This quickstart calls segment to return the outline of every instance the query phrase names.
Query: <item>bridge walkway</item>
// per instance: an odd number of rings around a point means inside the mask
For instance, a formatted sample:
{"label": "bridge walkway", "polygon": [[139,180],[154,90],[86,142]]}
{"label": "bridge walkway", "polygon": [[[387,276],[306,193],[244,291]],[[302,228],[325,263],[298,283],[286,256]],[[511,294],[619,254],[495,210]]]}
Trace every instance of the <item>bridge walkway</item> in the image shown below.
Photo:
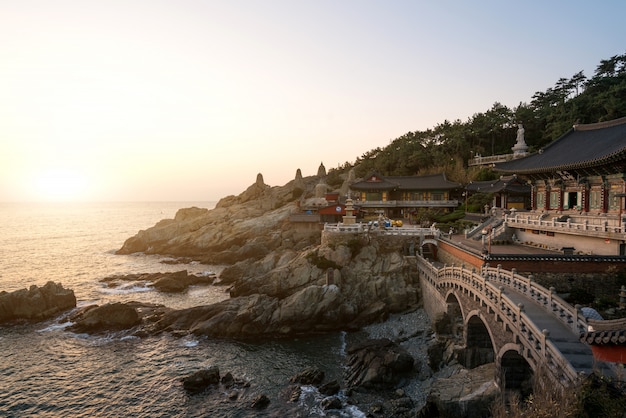
{"label": "bridge walkway", "polygon": [[590,374],[596,369],[601,367],[595,363],[591,348],[579,340],[579,335],[574,333],[573,331],[555,317],[547,312],[546,309],[534,300],[517,291],[516,289],[504,285],[506,296],[516,304],[523,304],[525,313],[539,329],[549,331],[548,337],[561,353],[570,363],[575,370],[586,374]]}

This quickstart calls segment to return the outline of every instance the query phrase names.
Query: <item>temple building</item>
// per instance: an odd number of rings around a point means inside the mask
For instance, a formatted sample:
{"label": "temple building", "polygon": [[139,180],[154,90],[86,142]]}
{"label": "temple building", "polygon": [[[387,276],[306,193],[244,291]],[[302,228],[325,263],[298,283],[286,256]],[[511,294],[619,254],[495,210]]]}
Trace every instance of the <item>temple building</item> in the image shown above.
{"label": "temple building", "polygon": [[[517,214],[506,221],[507,225],[518,229],[517,238],[539,240],[545,245],[550,246],[552,241],[571,246],[582,253],[593,254],[626,255],[626,245],[622,215],[624,211],[624,199],[626,192],[626,117],[611,121],[574,126],[570,131],[535,153],[519,159],[496,164],[493,170],[508,175],[515,175],[529,180],[531,184],[531,212],[523,216]],[[528,236],[529,231],[537,236],[533,237]]]}
{"label": "temple building", "polygon": [[531,186],[525,181],[520,179],[514,174],[509,176],[501,176],[498,180],[484,181],[474,181],[469,183],[466,187],[466,197],[478,193],[482,193],[493,194],[493,199],[491,207],[506,209],[517,209],[521,210],[530,208],[530,196]]}
{"label": "temple building", "polygon": [[446,211],[452,211],[460,204],[455,195],[462,189],[462,184],[448,181],[444,173],[422,176],[384,176],[375,172],[370,174],[363,179],[350,185],[351,196],[354,200],[354,204],[360,208],[361,213],[365,216],[376,214],[381,214],[389,218],[398,219],[410,219],[412,213],[421,208],[434,209],[440,209]]}

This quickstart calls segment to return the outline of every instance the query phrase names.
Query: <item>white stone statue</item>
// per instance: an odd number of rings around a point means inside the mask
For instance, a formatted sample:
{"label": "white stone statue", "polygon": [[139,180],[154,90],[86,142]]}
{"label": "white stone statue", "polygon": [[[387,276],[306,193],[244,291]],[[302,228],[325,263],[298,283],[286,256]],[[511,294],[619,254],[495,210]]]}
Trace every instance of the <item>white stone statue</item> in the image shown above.
{"label": "white stone statue", "polygon": [[525,131],[522,124],[518,124],[517,137],[516,141],[517,141],[518,144],[523,143],[525,144],[524,135]]}
{"label": "white stone statue", "polygon": [[516,144],[512,148],[513,153],[514,151],[514,156],[522,156],[527,154],[528,148],[527,144],[525,142],[524,135],[525,131],[521,122],[518,126]]}

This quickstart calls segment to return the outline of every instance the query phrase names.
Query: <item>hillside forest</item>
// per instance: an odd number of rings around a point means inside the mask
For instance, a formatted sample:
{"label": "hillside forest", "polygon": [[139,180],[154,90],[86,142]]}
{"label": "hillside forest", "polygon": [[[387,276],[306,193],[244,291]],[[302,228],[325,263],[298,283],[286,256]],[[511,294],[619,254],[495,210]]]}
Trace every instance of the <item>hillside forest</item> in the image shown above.
{"label": "hillside forest", "polygon": [[486,156],[511,153],[511,147],[515,144],[518,124],[523,124],[525,131],[525,140],[531,153],[536,151],[571,130],[573,125],[606,121],[626,116],[626,53],[601,60],[592,76],[588,78],[580,71],[567,78],[559,78],[553,87],[533,94],[530,103],[521,103],[512,109],[496,101],[489,110],[472,115],[467,121],[456,120],[452,121],[445,120],[431,129],[409,132],[393,140],[385,147],[379,147],[366,152],[351,163],[347,162],[341,166],[329,170],[327,180],[330,187],[338,187],[349,170],[354,167],[356,178],[362,177],[375,170],[384,175],[421,175],[444,172],[449,180],[465,184],[474,181],[495,179],[497,175],[487,169],[468,168],[467,161],[477,155]]}

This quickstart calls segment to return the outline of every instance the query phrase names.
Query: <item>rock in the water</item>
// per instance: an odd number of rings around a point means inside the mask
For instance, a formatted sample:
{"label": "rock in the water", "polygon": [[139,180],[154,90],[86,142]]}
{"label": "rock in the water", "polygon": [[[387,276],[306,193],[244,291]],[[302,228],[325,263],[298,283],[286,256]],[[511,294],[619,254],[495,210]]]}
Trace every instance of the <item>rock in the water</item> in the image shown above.
{"label": "rock in the water", "polygon": [[348,359],[347,382],[350,387],[377,388],[392,389],[413,370],[414,360],[412,356],[407,353],[405,349],[387,339],[379,339],[375,340],[368,340],[352,348],[348,349],[349,358]]}
{"label": "rock in the water", "polygon": [[24,289],[9,293],[5,292],[0,292],[0,323],[21,320],[35,321],[49,318],[63,311],[76,307],[76,298],[73,291],[65,288],[60,284],[51,281],[40,287],[33,285],[28,290]]}
{"label": "rock in the water", "polygon": [[254,398],[251,404],[251,407],[255,409],[260,409],[264,408],[268,406],[270,402],[270,399],[265,394],[261,394]]}
{"label": "rock in the water", "polygon": [[336,409],[340,409],[342,408],[342,404],[341,400],[337,397],[335,396],[331,396],[333,397],[324,398],[321,402],[320,406],[321,406],[323,410]]}
{"label": "rock in the water", "polygon": [[226,388],[230,388],[234,386],[235,382],[234,378],[230,372],[228,372],[221,378],[221,382]]}
{"label": "rock in the water", "polygon": [[335,395],[339,392],[341,388],[337,380],[333,380],[333,381],[328,382],[319,387],[319,392],[324,395],[328,396]]}
{"label": "rock in the water", "polygon": [[298,386],[292,386],[290,387],[289,402],[297,402],[302,394],[302,390],[301,386],[297,385]]}
{"label": "rock in the water", "polygon": [[127,304],[121,303],[111,303],[100,306],[88,306],[73,316],[72,318],[75,322],[69,329],[74,332],[99,333],[97,332],[118,331],[130,328],[141,323],[141,317],[135,308]]}
{"label": "rock in the water", "polygon": [[167,273],[154,273],[134,274],[109,276],[99,281],[105,283],[110,287],[114,287],[120,284],[120,282],[143,282],[151,285],[158,291],[170,293],[182,292],[192,285],[208,285],[214,282],[215,275],[198,275],[188,274],[187,269],[175,272]]}
{"label": "rock in the water", "polygon": [[325,376],[324,371],[314,367],[307,367],[292,377],[290,380],[291,383],[299,383],[305,385],[319,385],[323,380]]}
{"label": "rock in the water", "polygon": [[184,389],[191,393],[197,393],[201,392],[211,385],[217,385],[220,381],[220,374],[218,366],[211,366],[211,367],[196,372],[191,375],[181,379]]}

